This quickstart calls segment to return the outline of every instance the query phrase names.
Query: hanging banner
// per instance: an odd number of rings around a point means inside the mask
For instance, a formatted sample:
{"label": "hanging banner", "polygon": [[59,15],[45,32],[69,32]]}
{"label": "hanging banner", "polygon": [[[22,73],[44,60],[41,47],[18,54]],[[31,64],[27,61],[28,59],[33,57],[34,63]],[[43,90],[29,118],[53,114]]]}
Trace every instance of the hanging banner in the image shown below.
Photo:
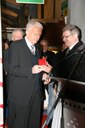
{"label": "hanging banner", "polygon": [[16,0],[17,3],[24,3],[37,4],[44,4],[44,0]]}
{"label": "hanging banner", "polygon": [[63,16],[67,16],[68,14],[68,0],[62,0],[61,7],[61,15]]}
{"label": "hanging banner", "polygon": [[2,29],[1,24],[1,2],[0,5],[0,128],[3,128],[4,126],[3,118],[4,120],[3,115],[3,73],[2,60],[2,36],[1,27]]}

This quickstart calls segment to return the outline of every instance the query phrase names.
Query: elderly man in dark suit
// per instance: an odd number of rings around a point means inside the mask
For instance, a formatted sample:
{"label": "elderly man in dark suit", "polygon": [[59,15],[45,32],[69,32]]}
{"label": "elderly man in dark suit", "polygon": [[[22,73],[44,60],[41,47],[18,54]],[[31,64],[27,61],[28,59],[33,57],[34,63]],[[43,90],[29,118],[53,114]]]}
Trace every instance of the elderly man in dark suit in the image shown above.
{"label": "elderly man in dark suit", "polygon": [[8,99],[8,110],[9,108],[8,117],[8,127],[11,128],[39,128],[40,124],[40,120],[41,102],[41,84],[40,72],[45,71],[45,72],[49,72],[50,68],[49,70],[48,66],[43,66],[38,65],[39,53],[37,49],[36,50],[35,45],[39,39],[42,33],[43,27],[41,23],[33,19],[29,21],[26,27],[26,34],[25,38],[22,39],[12,43],[10,49],[10,57],[9,70],[8,75],[9,73],[9,80]]}

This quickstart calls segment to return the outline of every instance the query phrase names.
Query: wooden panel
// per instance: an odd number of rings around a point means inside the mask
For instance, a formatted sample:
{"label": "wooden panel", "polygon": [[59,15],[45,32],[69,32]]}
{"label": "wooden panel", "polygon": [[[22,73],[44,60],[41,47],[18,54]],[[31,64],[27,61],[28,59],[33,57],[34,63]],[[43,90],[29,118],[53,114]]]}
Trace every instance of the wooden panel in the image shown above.
{"label": "wooden panel", "polygon": [[37,14],[38,12],[38,19],[41,19],[42,16],[40,15],[42,14],[41,11],[41,6],[43,6],[39,4],[37,7],[38,9]]}
{"label": "wooden panel", "polygon": [[44,37],[49,41],[49,45],[52,46],[59,48],[61,47],[62,43],[61,37],[62,31],[62,29],[64,26],[65,25],[63,20],[60,20],[56,22],[55,21],[53,22],[46,22],[46,27],[45,25],[46,29],[45,36]]}
{"label": "wooden panel", "polygon": [[54,0],[45,0],[44,9],[44,19],[48,19],[46,18],[50,19],[54,18],[54,11],[53,13],[54,9]]}
{"label": "wooden panel", "polygon": [[22,4],[16,3],[16,0],[5,0],[3,1],[8,2],[17,6],[20,6]]}
{"label": "wooden panel", "polygon": [[9,23],[7,24],[13,25],[13,22],[12,21],[7,19],[7,18],[2,17],[2,22]]}
{"label": "wooden panel", "polygon": [[60,18],[61,16],[61,4],[62,0],[55,0],[55,18]]}
{"label": "wooden panel", "polygon": [[11,16],[16,17],[18,16],[18,14],[13,12],[13,11],[3,8],[2,7],[2,12],[6,14]]}

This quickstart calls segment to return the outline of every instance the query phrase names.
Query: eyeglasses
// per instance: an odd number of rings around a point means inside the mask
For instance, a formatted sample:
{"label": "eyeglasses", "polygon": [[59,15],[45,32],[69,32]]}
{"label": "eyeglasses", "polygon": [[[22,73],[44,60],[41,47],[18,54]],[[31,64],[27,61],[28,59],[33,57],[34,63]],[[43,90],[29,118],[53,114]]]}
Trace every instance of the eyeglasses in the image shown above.
{"label": "eyeglasses", "polygon": [[71,34],[67,36],[62,36],[62,39],[66,38],[66,40],[69,36],[73,35]]}

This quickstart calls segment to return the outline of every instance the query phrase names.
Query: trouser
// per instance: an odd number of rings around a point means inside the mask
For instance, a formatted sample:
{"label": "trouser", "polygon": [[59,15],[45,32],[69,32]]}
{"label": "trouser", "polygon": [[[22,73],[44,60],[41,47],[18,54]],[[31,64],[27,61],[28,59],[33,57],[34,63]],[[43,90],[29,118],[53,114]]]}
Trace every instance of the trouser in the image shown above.
{"label": "trouser", "polygon": [[54,103],[56,99],[56,95],[54,93],[53,88],[54,82],[51,82],[48,86],[49,99],[48,104],[47,113],[48,115],[51,110]]}
{"label": "trouser", "polygon": [[27,105],[19,105],[15,103],[9,101],[8,106],[8,128],[40,128],[40,118],[41,106],[41,102],[40,97],[38,93],[36,93],[30,100]]}

